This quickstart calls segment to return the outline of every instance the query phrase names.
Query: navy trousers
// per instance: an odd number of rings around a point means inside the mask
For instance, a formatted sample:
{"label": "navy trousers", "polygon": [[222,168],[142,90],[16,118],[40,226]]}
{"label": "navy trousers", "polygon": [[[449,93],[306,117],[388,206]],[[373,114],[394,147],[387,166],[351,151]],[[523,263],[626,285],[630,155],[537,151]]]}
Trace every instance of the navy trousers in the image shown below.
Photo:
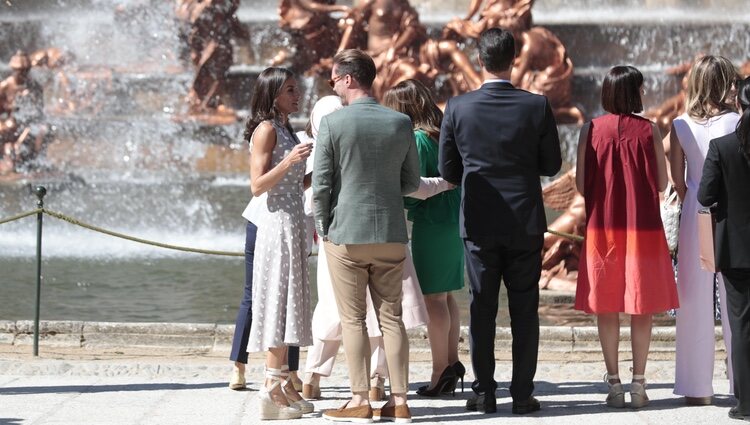
{"label": "navy trousers", "polygon": [[512,380],[509,390],[514,401],[525,401],[534,391],[533,379],[536,373],[539,338],[539,318],[538,314],[539,292],[538,282],[541,272],[541,251],[544,237],[538,235],[525,238],[508,245],[493,242],[464,240],[467,272],[470,284],[470,347],[473,370],[476,378],[471,387],[478,394],[494,394],[497,384],[494,378],[495,366],[494,347],[500,286],[503,281],[507,289],[512,338]]}
{"label": "navy trousers", "polygon": [[[240,304],[235,324],[235,331],[230,356],[230,360],[242,363],[247,364],[248,360],[247,346],[252,320],[252,289],[253,271],[254,253],[257,231],[257,226],[248,221],[246,228],[245,261],[245,284],[243,297]],[[295,371],[299,369],[299,347],[290,347],[288,351],[288,360],[290,371]]]}

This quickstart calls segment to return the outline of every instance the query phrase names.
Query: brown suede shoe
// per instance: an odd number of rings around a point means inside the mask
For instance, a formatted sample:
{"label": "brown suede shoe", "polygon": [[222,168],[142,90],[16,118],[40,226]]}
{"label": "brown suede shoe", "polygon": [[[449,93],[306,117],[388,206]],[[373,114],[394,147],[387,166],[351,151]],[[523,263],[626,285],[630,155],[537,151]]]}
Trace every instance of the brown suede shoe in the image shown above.
{"label": "brown suede shoe", "polygon": [[373,419],[377,421],[382,420],[393,421],[396,423],[412,423],[411,414],[408,405],[404,404],[402,405],[388,406],[384,406],[381,408],[377,408],[373,410]]}
{"label": "brown suede shoe", "polygon": [[373,410],[370,405],[346,408],[348,402],[338,409],[332,409],[325,411],[322,415],[322,417],[328,420],[336,422],[373,423]]}

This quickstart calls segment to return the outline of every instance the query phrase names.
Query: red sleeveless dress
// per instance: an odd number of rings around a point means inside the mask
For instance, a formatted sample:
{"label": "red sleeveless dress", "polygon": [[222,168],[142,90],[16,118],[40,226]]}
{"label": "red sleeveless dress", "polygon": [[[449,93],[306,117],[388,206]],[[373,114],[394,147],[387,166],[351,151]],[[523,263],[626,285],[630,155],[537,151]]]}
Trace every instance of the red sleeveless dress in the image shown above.
{"label": "red sleeveless dress", "polygon": [[633,314],[652,314],[678,307],[678,298],[674,276],[660,214],[657,170],[651,122],[635,115],[609,115],[597,118],[592,121],[586,147],[585,178],[586,232],[580,259],[575,305],[576,309],[595,314],[618,312]]}

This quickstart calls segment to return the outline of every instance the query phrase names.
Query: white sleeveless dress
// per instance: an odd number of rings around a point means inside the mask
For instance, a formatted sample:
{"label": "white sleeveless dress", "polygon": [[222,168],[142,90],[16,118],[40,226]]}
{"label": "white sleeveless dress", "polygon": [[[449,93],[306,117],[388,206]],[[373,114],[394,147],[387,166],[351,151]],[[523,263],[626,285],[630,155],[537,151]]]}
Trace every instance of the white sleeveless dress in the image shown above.
{"label": "white sleeveless dress", "polygon": [[[713,274],[704,270],[700,267],[697,225],[697,214],[701,206],[696,198],[702,174],[703,167],[710,140],[734,132],[739,116],[735,113],[728,113],[713,118],[704,123],[696,122],[685,113],[675,119],[673,125],[687,161],[685,181],[687,186],[687,190],[681,213],[678,246],[677,286],[680,306],[676,313],[676,365],[674,394],[690,397],[708,397],[714,394],[712,385],[714,370],[715,339],[713,295],[714,297]],[[726,296],[723,279],[719,277],[720,300],[722,305],[722,325],[725,344],[728,358],[731,351],[731,334],[728,323],[725,305]],[[732,375],[731,362],[728,362],[728,376],[731,390],[733,380]]]}
{"label": "white sleeveless dress", "polygon": [[[305,172],[305,163],[301,162],[292,166],[278,183],[267,192],[266,208],[262,209],[255,224],[258,228],[253,269],[252,323],[248,344],[248,352],[267,351],[270,347],[295,346],[308,346],[312,344],[310,290],[308,277],[305,218],[303,207],[303,180]],[[272,153],[271,167],[275,167],[294,147],[298,142],[285,126],[271,122],[276,132],[276,144]]]}

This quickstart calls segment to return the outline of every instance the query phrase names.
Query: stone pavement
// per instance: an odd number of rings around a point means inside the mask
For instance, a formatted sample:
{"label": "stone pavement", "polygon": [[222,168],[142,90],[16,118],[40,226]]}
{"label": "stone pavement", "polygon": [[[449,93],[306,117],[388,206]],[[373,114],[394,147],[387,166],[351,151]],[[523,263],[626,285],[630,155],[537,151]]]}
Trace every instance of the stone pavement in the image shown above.
{"label": "stone pavement", "polygon": [[[232,364],[222,354],[211,355],[159,350],[85,350],[42,347],[41,358],[32,358],[30,346],[10,348],[0,346],[0,425],[33,424],[251,424],[258,423],[257,389],[262,376],[261,357],[254,355],[248,369],[249,391],[230,391],[226,386]],[[411,393],[409,403],[416,423],[555,424],[733,424],[743,423],[727,418],[727,411],[735,402],[729,395],[723,360],[717,359],[713,386],[717,392],[714,406],[689,407],[671,393],[674,370],[673,359],[652,360],[647,368],[648,393],[652,401],[650,406],[641,410],[605,408],[606,384],[601,381],[604,368],[599,356],[571,360],[540,361],[535,395],[542,401],[542,411],[526,416],[511,415],[508,388],[511,370],[508,360],[499,360],[495,378],[500,382],[497,414],[485,415],[465,411],[464,404],[470,393],[468,386],[472,376],[467,376],[467,391],[439,399],[424,399]],[[346,366],[340,354],[333,376],[322,381],[325,400],[315,402],[316,411],[293,424],[332,424],[320,417],[320,410],[339,407],[348,396]],[[423,384],[430,373],[428,353],[412,353],[410,376],[412,390]],[[627,363],[623,362],[620,369],[625,382],[629,376]],[[462,360],[468,365],[468,356],[464,352]]]}

